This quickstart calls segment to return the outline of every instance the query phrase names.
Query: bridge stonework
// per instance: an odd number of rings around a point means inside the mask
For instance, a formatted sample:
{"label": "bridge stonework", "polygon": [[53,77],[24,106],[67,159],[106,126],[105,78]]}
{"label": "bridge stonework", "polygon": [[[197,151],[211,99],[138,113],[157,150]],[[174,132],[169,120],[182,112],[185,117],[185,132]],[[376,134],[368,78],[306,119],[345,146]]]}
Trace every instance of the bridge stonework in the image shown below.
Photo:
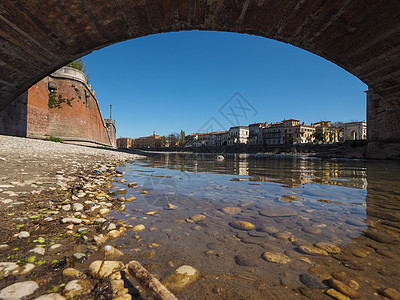
{"label": "bridge stonework", "polygon": [[[95,50],[117,42],[157,33],[185,30],[211,30],[244,33],[265,37],[288,43],[316,54],[340,66],[359,78],[378,94],[388,106],[387,121],[375,121],[370,124],[370,131],[377,134],[374,138],[382,140],[396,136],[398,128],[396,124],[400,100],[400,0],[383,1],[369,0],[337,0],[333,1],[317,0],[288,0],[284,1],[266,0],[136,0],[97,0],[45,0],[41,1],[21,0],[3,0],[0,4],[0,109],[4,108],[19,95],[45,76],[71,61]],[[380,126],[383,122],[386,129],[372,128],[376,124]],[[374,120],[371,114],[369,120]]]}

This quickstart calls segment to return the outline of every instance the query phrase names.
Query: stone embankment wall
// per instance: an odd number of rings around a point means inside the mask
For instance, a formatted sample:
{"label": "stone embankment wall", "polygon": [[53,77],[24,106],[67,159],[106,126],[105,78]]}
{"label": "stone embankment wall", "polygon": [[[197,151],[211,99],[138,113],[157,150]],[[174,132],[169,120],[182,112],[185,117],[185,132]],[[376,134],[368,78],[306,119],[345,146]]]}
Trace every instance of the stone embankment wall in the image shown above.
{"label": "stone embankment wall", "polygon": [[[29,89],[25,97],[25,105],[21,104],[22,100],[11,103],[13,106],[15,102],[17,107],[12,107],[13,112],[1,111],[0,118],[4,118],[4,130],[1,130],[0,134],[23,136],[34,138],[44,138],[49,135],[61,138],[65,141],[84,144],[88,143],[113,146],[116,146],[115,133],[109,132],[101,114],[97,100],[93,92],[87,84],[86,76],[80,71],[70,68],[64,67],[43,79]],[[51,104],[49,101],[52,90],[53,100],[59,101],[60,97],[65,100],[57,107],[56,103]],[[18,116],[18,120],[10,119],[11,116]],[[17,128],[12,131],[8,128]],[[70,105],[66,104],[69,99]]]}
{"label": "stone embankment wall", "polygon": [[4,110],[0,111],[0,134],[5,135],[10,135],[14,136],[25,137],[27,132],[27,110],[28,92],[26,92],[21,95],[14,101],[9,104]]}
{"label": "stone embankment wall", "polygon": [[367,93],[367,138],[369,142],[366,153],[366,158],[381,159],[396,159],[400,160],[400,104],[393,102],[388,102],[372,89],[369,89]]}

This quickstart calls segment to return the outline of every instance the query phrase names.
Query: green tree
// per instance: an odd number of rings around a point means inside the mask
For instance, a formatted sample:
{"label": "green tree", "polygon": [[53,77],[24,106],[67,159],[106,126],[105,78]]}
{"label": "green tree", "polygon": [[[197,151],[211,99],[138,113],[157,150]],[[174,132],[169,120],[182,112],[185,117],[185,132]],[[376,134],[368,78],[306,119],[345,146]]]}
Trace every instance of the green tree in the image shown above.
{"label": "green tree", "polygon": [[322,143],[325,139],[324,135],[322,131],[323,130],[319,130],[317,129],[314,134],[314,139],[318,142],[322,141]]}
{"label": "green tree", "polygon": [[67,66],[68,67],[74,68],[82,72],[86,75],[88,83],[89,83],[89,77],[87,69],[85,62],[81,59],[77,59],[69,63]]}
{"label": "green tree", "polygon": [[182,130],[181,129],[180,136],[181,136],[180,140],[179,144],[180,142],[180,145],[184,145],[185,143],[185,136],[186,136],[184,131]]}

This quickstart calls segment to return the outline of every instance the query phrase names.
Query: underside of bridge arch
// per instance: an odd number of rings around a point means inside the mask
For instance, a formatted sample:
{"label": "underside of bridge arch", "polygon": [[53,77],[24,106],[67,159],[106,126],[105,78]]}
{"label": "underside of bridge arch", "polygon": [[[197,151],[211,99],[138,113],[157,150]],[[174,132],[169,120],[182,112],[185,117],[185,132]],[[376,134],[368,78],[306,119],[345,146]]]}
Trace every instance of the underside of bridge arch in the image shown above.
{"label": "underside of bridge arch", "polygon": [[[352,0],[288,0],[284,1],[268,0],[116,0],[43,0],[39,1],[23,0],[2,0],[0,4],[0,109],[2,109],[33,84],[48,74],[71,61],[95,50],[117,42],[157,33],[185,30],[213,30],[253,34],[285,42],[312,52],[342,67],[360,79],[370,87],[370,98],[375,100],[374,105],[369,106],[369,122],[377,127],[386,127],[385,132],[376,127],[373,135],[374,139],[400,139],[400,1]],[[389,113],[390,121],[385,120],[385,112]]]}

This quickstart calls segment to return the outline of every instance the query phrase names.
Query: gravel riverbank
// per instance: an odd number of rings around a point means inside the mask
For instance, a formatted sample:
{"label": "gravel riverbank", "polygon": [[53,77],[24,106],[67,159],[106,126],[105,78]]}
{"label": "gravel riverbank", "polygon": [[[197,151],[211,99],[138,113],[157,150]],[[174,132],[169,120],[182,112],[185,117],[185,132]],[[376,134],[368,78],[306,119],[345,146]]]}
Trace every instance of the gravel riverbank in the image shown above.
{"label": "gravel riverbank", "polygon": [[[107,215],[111,210],[124,210],[124,199],[109,196],[108,191],[116,177],[123,177],[116,169],[117,165],[128,160],[133,160],[139,156],[108,149],[85,147],[46,141],[4,136],[0,136],[0,216],[2,221],[0,225],[0,299],[131,299],[135,291],[125,288],[124,279],[124,265],[117,259],[124,254],[112,246],[112,240],[131,228],[118,223],[117,220],[108,220]],[[96,259],[101,261],[108,259],[115,262],[106,262],[98,266]]]}

